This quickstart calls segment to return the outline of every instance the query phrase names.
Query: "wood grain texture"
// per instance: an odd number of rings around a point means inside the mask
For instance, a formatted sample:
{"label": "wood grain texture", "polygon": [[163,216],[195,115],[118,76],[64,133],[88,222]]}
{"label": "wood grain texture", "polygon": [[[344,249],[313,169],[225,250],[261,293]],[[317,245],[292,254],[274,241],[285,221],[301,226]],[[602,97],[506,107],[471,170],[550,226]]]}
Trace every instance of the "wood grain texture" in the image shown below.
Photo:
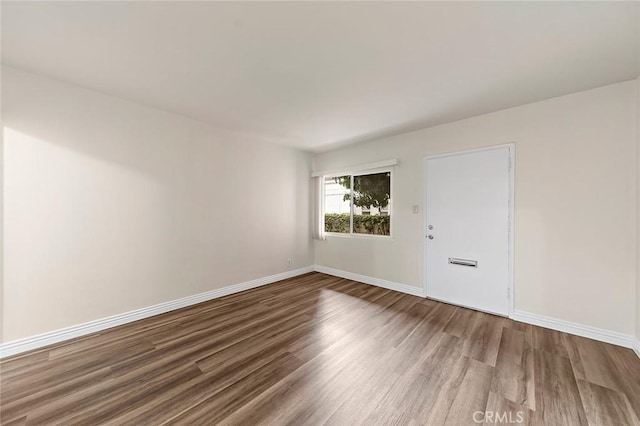
{"label": "wood grain texture", "polygon": [[640,361],[630,350],[474,311],[318,273],[311,273],[5,359],[0,364],[0,424],[129,425],[257,424],[366,425],[391,424],[416,425],[504,424],[514,420],[531,425],[640,425]]}

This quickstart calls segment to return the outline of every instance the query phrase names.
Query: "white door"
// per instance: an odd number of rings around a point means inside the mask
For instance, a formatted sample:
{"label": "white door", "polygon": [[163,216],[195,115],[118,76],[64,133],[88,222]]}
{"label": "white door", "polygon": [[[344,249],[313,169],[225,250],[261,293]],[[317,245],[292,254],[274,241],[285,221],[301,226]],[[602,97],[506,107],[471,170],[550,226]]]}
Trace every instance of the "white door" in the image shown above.
{"label": "white door", "polygon": [[428,297],[455,304],[501,315],[508,315],[510,302],[509,279],[510,149],[509,145],[485,150],[434,157],[425,159],[426,217],[426,291]]}

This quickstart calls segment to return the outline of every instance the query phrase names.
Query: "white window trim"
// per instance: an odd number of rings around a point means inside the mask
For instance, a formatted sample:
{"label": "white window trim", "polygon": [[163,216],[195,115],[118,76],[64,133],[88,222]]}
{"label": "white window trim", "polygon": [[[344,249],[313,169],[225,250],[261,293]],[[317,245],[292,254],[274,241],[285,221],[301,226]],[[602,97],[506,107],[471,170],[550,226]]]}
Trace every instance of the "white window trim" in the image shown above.
{"label": "white window trim", "polygon": [[311,173],[311,177],[318,177],[325,176],[323,177],[341,176],[358,172],[367,172],[371,170],[374,170],[396,166],[399,164],[398,159],[391,159],[373,163],[363,164],[339,169],[335,169],[320,171],[316,171]]}
{"label": "white window trim", "polygon": [[[345,171],[338,173],[324,174],[323,178],[329,178],[349,175],[351,179],[351,189],[350,193],[351,197],[350,232],[348,233],[329,232],[325,231],[325,236],[328,237],[351,238],[358,238],[389,239],[393,238],[394,219],[393,208],[389,208],[389,214],[390,218],[389,225],[389,235],[383,235],[356,233],[353,232],[353,181],[354,176],[359,176],[382,173],[388,172],[390,181],[390,199],[393,200],[394,189],[393,182],[393,173],[394,175],[393,167],[380,167],[380,168],[364,170],[349,171]],[[325,186],[323,182],[322,199],[322,225],[324,228],[324,217],[326,213],[325,208]]]}

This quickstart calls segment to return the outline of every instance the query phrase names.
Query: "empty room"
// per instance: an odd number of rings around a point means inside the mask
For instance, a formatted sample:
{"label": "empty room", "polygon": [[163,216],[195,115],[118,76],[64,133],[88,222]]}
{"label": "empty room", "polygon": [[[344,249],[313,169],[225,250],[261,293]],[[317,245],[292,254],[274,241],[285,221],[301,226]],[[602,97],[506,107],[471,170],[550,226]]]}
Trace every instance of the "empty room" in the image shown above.
{"label": "empty room", "polygon": [[1,86],[0,419],[1,425],[493,425],[640,425],[640,2],[457,2],[1,1]]}

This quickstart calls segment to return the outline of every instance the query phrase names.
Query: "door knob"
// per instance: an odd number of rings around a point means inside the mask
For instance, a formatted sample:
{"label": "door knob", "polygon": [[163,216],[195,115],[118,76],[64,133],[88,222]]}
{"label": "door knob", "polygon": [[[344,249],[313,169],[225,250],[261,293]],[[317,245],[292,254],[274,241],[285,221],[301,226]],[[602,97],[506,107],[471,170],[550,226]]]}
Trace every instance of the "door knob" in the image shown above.
{"label": "door knob", "polygon": [[426,237],[431,240],[434,239],[434,236],[430,234]]}

